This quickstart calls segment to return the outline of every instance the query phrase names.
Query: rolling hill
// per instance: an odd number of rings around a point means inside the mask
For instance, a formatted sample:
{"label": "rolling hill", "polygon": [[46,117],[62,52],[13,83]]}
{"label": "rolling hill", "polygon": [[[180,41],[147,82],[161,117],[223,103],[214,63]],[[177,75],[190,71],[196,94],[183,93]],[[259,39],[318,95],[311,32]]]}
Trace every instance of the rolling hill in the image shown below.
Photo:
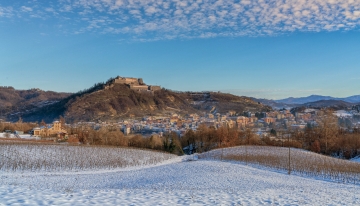
{"label": "rolling hill", "polygon": [[354,105],[354,104],[340,100],[319,100],[321,101],[309,102],[302,105],[308,108],[319,108],[317,109],[324,108],[331,108],[335,110],[339,110],[346,109]]}
{"label": "rolling hill", "polygon": [[53,103],[29,110],[23,110],[15,115],[7,115],[8,120],[15,121],[20,117],[25,121],[43,121],[50,122],[60,117],[60,115],[65,117],[67,122],[83,121],[112,120],[117,120],[120,118],[130,118],[128,117],[138,118],[150,115],[164,115],[174,113],[184,114],[208,112],[217,113],[224,113],[230,110],[240,113],[247,111],[271,111],[270,107],[254,101],[250,98],[246,97],[241,97],[229,94],[214,92],[175,92],[164,88],[153,92],[143,92],[132,89],[128,85],[124,84],[114,83],[114,79],[110,79],[105,83],[99,83],[90,88],[71,95],[67,94],[61,99],[59,98]]}
{"label": "rolling hill", "polygon": [[[19,159],[19,153],[22,159],[29,160],[18,162],[30,166],[28,170],[17,166],[18,171],[8,170],[4,167],[1,174],[0,183],[0,205],[14,205],[18,204],[39,205],[191,205],[360,205],[360,190],[358,169],[360,164],[324,156],[296,149],[291,149],[291,174],[287,175],[288,159],[288,148],[251,146],[219,149],[198,155],[177,157],[172,155],[147,151],[120,148],[55,145],[23,145],[9,144],[12,148],[0,150],[3,155],[0,159],[7,155],[11,158]],[[32,170],[39,164],[48,165],[47,160],[53,169],[46,171]],[[52,159],[43,154],[43,150],[47,154],[51,154]],[[39,147],[35,156],[33,147]],[[63,160],[66,164],[54,164]],[[43,158],[47,161],[37,161]],[[10,161],[10,166],[15,165]],[[69,151],[73,155],[67,155]]]}
{"label": "rolling hill", "polygon": [[300,106],[300,104],[286,103],[278,102],[275,100],[262,99],[252,98],[254,101],[262,103],[262,104],[267,105],[273,108],[274,109],[281,109],[285,108],[286,109],[290,109],[295,107]]}
{"label": "rolling hill", "polygon": [[45,106],[53,104],[71,95],[70,93],[60,93],[52,91],[45,91],[38,89],[21,90],[17,90],[12,87],[0,87],[0,119],[6,119],[4,118],[12,119],[16,119],[23,115],[24,113],[28,113],[36,110]]}

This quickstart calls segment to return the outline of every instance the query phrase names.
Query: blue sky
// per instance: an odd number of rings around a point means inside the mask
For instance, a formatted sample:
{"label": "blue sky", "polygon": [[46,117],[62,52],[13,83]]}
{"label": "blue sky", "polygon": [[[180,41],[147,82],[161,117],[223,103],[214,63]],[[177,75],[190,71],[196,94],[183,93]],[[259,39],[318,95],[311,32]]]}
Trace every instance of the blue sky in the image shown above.
{"label": "blue sky", "polygon": [[313,94],[328,95],[339,97],[358,95],[360,86],[360,1],[356,0],[337,1],[333,0],[170,0],[47,0],[5,0],[0,2],[0,86],[12,86],[18,89],[39,88],[45,90],[76,92],[118,75],[129,77],[142,77],[146,83],[159,85],[169,89],[185,91],[202,91],[207,90],[228,92],[233,94],[272,99],[306,96]]}

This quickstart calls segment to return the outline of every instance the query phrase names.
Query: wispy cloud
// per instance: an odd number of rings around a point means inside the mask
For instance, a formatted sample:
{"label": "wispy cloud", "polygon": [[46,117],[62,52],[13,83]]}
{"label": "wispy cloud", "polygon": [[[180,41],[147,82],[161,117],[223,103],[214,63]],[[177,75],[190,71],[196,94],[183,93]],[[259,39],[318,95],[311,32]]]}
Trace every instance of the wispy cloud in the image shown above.
{"label": "wispy cloud", "polygon": [[21,6],[21,11],[26,12],[31,12],[34,10],[30,7],[24,6]]}
{"label": "wispy cloud", "polygon": [[[53,7],[42,7],[43,12],[57,14],[63,17],[70,17],[73,22],[78,22],[80,28],[76,32],[98,31],[103,33],[128,34],[138,39],[191,38],[208,38],[220,36],[228,37],[274,35],[297,31],[304,32],[334,31],[341,30],[352,30],[360,25],[360,0],[355,0],[59,0],[53,1]],[[23,6],[19,9],[25,12],[40,12],[28,6]]]}
{"label": "wispy cloud", "polygon": [[1,17],[5,18],[9,18],[13,16],[13,11],[12,7],[1,7],[0,5],[0,19]]}

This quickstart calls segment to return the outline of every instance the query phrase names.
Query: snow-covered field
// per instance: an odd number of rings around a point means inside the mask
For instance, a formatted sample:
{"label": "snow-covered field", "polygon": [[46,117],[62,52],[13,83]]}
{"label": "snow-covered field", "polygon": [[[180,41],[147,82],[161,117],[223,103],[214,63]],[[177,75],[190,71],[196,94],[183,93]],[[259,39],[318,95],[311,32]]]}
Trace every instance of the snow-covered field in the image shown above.
{"label": "snow-covered field", "polygon": [[280,170],[270,170],[255,168],[241,163],[199,159],[195,161],[186,161],[194,158],[186,156],[184,157],[174,157],[155,165],[150,165],[137,166],[112,170],[82,171],[78,172],[70,171],[62,173],[62,171],[44,172],[34,172],[26,171],[14,173],[10,171],[0,171],[0,205],[360,205],[360,185],[339,183],[320,180],[315,177],[303,177],[295,175],[289,175]]}
{"label": "snow-covered field", "polygon": [[217,149],[200,155],[200,158],[214,160],[224,160],[242,162],[246,164],[250,164],[253,166],[268,169],[268,168],[286,172],[290,171],[293,174],[305,176],[315,176],[322,179],[340,182],[346,182],[360,184],[360,164],[355,161],[351,161],[330,157],[300,149],[291,148],[289,153],[289,149],[284,147],[258,146],[239,146],[223,149]]}
{"label": "snow-covered field", "polygon": [[18,138],[22,139],[35,140],[39,140],[42,138],[28,134],[24,134],[16,136],[13,134],[0,133],[0,138]]}
{"label": "snow-covered field", "polygon": [[25,172],[29,171],[36,172],[55,172],[94,171],[108,169],[116,169],[129,167],[153,165],[177,157],[174,155],[146,150],[131,149],[127,148],[110,147],[74,146],[54,144],[18,143],[0,142],[0,171]]}

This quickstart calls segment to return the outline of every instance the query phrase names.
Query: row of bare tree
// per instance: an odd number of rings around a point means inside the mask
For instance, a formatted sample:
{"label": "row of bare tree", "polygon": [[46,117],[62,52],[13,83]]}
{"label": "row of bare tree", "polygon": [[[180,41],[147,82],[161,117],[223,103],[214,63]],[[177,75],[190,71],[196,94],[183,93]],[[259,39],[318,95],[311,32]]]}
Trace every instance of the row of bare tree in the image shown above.
{"label": "row of bare tree", "polygon": [[166,151],[172,153],[179,154],[179,155],[183,154],[181,146],[178,135],[176,133],[172,133],[166,134],[162,137],[158,135],[153,135],[150,137],[145,137],[141,135],[132,135],[126,136],[117,128],[107,127],[103,127],[98,130],[94,130],[93,128],[84,126],[86,127],[70,128],[68,129],[69,134],[76,134],[78,137],[80,142],[85,144],[96,145],[107,145],[112,146],[131,147],[142,148]]}
{"label": "row of bare tree", "polygon": [[7,130],[12,131],[24,131],[26,133],[32,130],[33,128],[38,126],[38,124],[34,123],[22,122],[22,120],[17,121],[19,122],[14,123],[4,122],[0,122],[0,132],[7,131]]}

